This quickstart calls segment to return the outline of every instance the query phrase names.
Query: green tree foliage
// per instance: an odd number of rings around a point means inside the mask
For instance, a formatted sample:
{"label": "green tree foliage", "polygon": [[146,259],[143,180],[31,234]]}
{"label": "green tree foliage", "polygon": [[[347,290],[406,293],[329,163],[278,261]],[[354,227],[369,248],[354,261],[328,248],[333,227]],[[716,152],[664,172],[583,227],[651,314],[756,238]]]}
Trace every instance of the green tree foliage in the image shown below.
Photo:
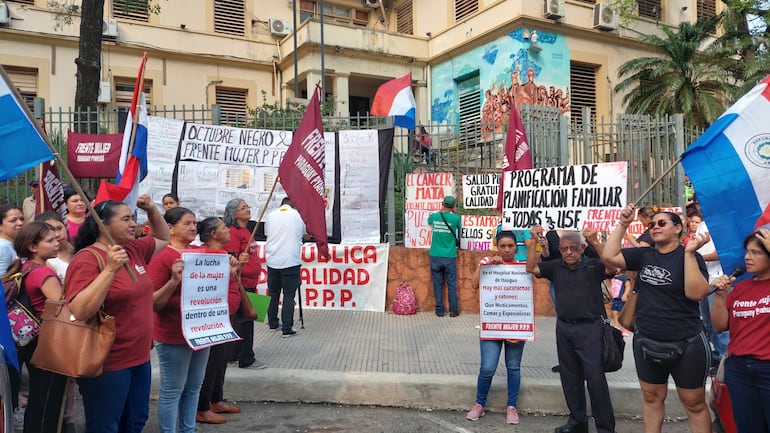
{"label": "green tree foliage", "polygon": [[676,28],[660,26],[663,36],[644,35],[640,39],[658,51],[661,55],[634,59],[622,65],[617,72],[622,81],[614,88],[615,92],[627,92],[623,98],[628,112],[661,115],[666,114],[683,113],[687,123],[693,126],[706,127],[723,113],[735,96],[735,77],[731,75],[729,67],[735,60],[726,55],[723,44],[712,43],[719,17],[707,20],[701,20],[695,23],[683,22]]}

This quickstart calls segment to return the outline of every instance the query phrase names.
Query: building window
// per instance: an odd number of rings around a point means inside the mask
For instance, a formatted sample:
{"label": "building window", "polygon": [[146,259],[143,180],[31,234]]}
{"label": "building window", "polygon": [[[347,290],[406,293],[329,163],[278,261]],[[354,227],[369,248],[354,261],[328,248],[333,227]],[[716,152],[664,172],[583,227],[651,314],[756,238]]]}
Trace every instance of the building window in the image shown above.
{"label": "building window", "polygon": [[216,103],[221,107],[221,119],[223,124],[234,125],[242,125],[246,123],[246,117],[248,113],[247,106],[247,89],[230,88],[217,86],[215,90]]}
{"label": "building window", "polygon": [[112,0],[112,13],[115,18],[119,18],[145,22],[148,22],[148,0]]}
{"label": "building window", "polygon": [[575,1],[583,3],[591,4],[595,4],[595,1],[597,0],[575,0]]}
{"label": "building window", "polygon": [[23,101],[30,109],[32,112],[34,105],[34,100],[37,96],[38,73],[37,69],[31,68],[24,68],[2,65],[8,75],[13,86],[15,86],[21,95]]}
{"label": "building window", "polygon": [[698,20],[706,19],[710,19],[716,16],[716,0],[698,0],[697,3],[697,12],[696,10]]}
{"label": "building window", "polygon": [[[115,86],[114,99],[116,107],[118,119],[118,128],[113,132],[120,132],[124,131],[128,113],[130,110],[136,81],[136,77],[115,77],[114,82]],[[142,91],[145,97],[146,105],[149,112],[152,105],[152,80],[145,79]]]}
{"label": "building window", "polygon": [[478,71],[475,75],[467,76],[461,80],[456,82],[458,97],[458,112],[460,121],[459,130],[459,141],[461,146],[472,146],[481,140],[481,96],[480,81]]}
{"label": "building window", "polygon": [[479,10],[479,0],[455,0],[455,21],[459,21],[470,16]]}
{"label": "building window", "polygon": [[[353,25],[365,27],[369,24],[369,11],[348,6],[324,2],[324,19],[328,22],[345,25]],[[318,2],[314,0],[300,0],[300,21],[304,21],[310,18],[318,18],[320,9]]]}
{"label": "building window", "polygon": [[413,34],[413,7],[412,0],[406,0],[399,3],[395,8],[396,18],[397,32],[403,34]]}
{"label": "building window", "polygon": [[588,122],[592,119],[583,119],[583,107],[590,107],[592,117],[596,115],[596,76],[597,66],[591,65],[571,63],[570,68],[570,81],[571,87],[570,94],[571,118],[578,123]]}
{"label": "building window", "polygon": [[638,8],[638,15],[641,17],[659,20],[661,15],[661,4],[660,0],[637,0]]}
{"label": "building window", "polygon": [[243,0],[214,0],[214,29],[216,33],[221,33],[242,36],[245,34],[245,10]]}

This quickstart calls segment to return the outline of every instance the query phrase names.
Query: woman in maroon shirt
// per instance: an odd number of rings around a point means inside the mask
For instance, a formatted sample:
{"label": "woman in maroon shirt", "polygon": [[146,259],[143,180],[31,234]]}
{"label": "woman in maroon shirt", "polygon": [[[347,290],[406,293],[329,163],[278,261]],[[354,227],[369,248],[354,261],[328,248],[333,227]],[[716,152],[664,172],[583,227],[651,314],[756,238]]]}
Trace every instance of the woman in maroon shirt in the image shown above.
{"label": "woman in maroon shirt", "polygon": [[753,274],[752,278],[747,278],[739,282],[729,294],[728,290],[736,279],[723,275],[717,278],[710,284],[717,288],[715,299],[711,307],[711,318],[714,329],[718,332],[730,329],[730,339],[728,350],[729,355],[725,361],[725,380],[732,403],[734,419],[739,432],[767,432],[770,425],[770,347],[768,343],[770,336],[770,230],[762,229],[748,236],[744,241],[746,271]]}
{"label": "woman in maroon shirt", "polygon": [[[74,242],[76,253],[69,265],[65,281],[66,299],[73,315],[80,320],[90,320],[101,308],[107,314],[115,317],[115,339],[103,367],[103,374],[97,377],[77,379],[86,417],[86,433],[141,432],[148,418],[151,378],[150,354],[152,343],[153,284],[147,269],[150,259],[168,244],[169,229],[149,195],[141,195],[135,205],[147,213],[150,229],[149,236],[136,238],[137,225],[133,218],[133,211],[125,203],[111,200],[97,204],[95,208],[114,244],[100,231],[93,217],[87,217]],[[131,270],[135,279],[129,275],[127,268]]]}
{"label": "woman in maroon shirt", "polygon": [[[251,232],[247,229],[247,224],[251,218],[250,206],[244,200],[235,198],[229,201],[226,206],[223,219],[230,232],[230,240],[223,248],[238,258],[240,282],[247,292],[255,293],[261,270],[260,260],[258,254],[258,244],[251,236]],[[240,368],[262,369],[266,367],[264,363],[256,359],[253,349],[253,332],[254,326],[253,321],[247,321],[240,324],[235,328],[238,334],[243,340],[237,343],[235,351],[231,356],[232,361],[237,360]]]}
{"label": "woman in maroon shirt", "polygon": [[182,250],[191,248],[190,243],[195,239],[197,232],[194,212],[182,207],[167,209],[164,218],[170,230],[170,240],[168,245],[154,257],[149,266],[149,272],[154,285],[153,308],[155,315],[153,333],[160,371],[160,391],[158,401],[158,419],[160,433],[177,433],[177,424],[179,433],[194,433],[198,399],[209,356],[209,348],[194,350],[188,345],[182,331],[182,321],[180,305],[182,297],[182,288],[181,284],[183,264],[181,256]]}
{"label": "woman in maroon shirt", "polygon": [[[223,401],[223,388],[228,359],[235,349],[235,342],[228,342],[211,347],[205,375],[198,400],[198,409],[196,420],[202,423],[218,424],[225,423],[226,419],[220,413],[241,413],[240,407]],[[198,225],[198,230],[202,244],[201,252],[225,252],[225,246],[231,241],[230,232],[221,219],[214,217],[210,217],[201,221]],[[233,328],[236,329],[234,319],[239,307],[241,298],[238,283],[236,277],[237,263],[235,258],[231,257],[231,276],[228,288],[228,307]]]}
{"label": "woman in maroon shirt", "polygon": [[[30,222],[21,229],[14,240],[14,244],[19,260],[23,261],[22,271],[27,273],[19,290],[24,290],[34,315],[40,320],[47,299],[55,301],[61,298],[63,289],[59,278],[53,269],[45,265],[47,259],[56,257],[59,247],[54,230],[50,225],[42,222]],[[61,426],[60,411],[65,393],[67,378],[62,375],[40,369],[29,363],[37,344],[37,337],[25,346],[17,346],[19,365],[27,362],[29,374],[29,396],[24,418],[24,433],[56,433]]]}

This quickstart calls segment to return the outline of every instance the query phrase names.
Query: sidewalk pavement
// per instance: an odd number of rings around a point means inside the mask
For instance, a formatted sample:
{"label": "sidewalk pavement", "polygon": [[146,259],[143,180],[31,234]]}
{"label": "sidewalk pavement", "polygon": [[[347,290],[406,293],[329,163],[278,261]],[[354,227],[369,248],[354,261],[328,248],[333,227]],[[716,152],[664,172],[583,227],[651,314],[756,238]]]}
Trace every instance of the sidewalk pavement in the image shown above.
{"label": "sidewalk pavement", "polygon": [[[242,369],[231,363],[228,367],[224,389],[225,399],[235,401],[319,402],[457,410],[469,410],[475,402],[477,376],[480,362],[478,333],[479,315],[462,313],[458,318],[438,317],[433,313],[423,312],[410,316],[371,312],[314,310],[304,310],[305,328],[301,329],[297,314],[294,323],[299,335],[291,338],[281,338],[281,332],[269,332],[266,324],[255,322],[254,343],[256,357],[269,366],[264,370]],[[536,317],[536,341],[526,343],[521,365],[522,379],[518,410],[524,413],[568,414],[558,374],[550,371],[557,362],[555,336],[555,317],[540,317]],[[642,396],[636,376],[630,335],[627,339],[623,368],[607,375],[616,416],[642,416]],[[506,402],[506,372],[502,355],[488,398],[487,409],[504,413]],[[677,398],[675,388],[670,383],[666,409],[667,417],[684,417],[685,413]],[[157,360],[153,354],[153,398],[157,398],[159,383]]]}

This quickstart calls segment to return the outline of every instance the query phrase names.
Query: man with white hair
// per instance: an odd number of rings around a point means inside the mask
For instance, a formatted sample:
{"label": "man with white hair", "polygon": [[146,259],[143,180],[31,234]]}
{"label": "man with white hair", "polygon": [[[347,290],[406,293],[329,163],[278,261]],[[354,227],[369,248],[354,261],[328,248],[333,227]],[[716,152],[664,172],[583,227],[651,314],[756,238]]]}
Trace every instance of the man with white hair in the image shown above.
{"label": "man with white hair", "polygon": [[[587,382],[597,433],[611,433],[615,431],[615,419],[603,366],[602,352],[604,323],[602,317],[605,313],[601,283],[614,274],[615,269],[605,267],[600,259],[587,257],[583,254],[587,246],[585,238],[578,232],[566,232],[561,235],[558,249],[561,255],[561,259],[538,263],[536,248],[537,239],[543,236],[543,227],[535,226],[530,230],[533,236],[525,241],[528,247],[526,270],[537,277],[548,279],[554,283],[557,320],[556,327],[557,351],[560,367],[559,372],[565,399],[571,414],[566,424],[555,429],[555,433],[588,433],[588,426],[584,382]],[[586,236],[597,250],[601,251],[601,246],[594,230],[585,230]]]}

